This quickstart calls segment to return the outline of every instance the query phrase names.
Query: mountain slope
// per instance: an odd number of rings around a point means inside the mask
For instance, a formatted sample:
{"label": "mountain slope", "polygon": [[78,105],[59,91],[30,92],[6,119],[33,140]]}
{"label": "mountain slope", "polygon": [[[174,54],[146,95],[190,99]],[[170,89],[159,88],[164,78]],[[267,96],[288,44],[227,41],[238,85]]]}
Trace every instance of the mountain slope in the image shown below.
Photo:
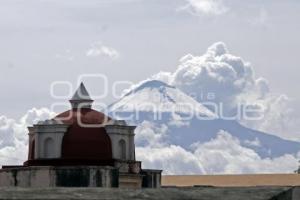
{"label": "mountain slope", "polygon": [[[140,124],[146,121],[157,127],[165,126],[168,128],[164,142],[179,145],[187,149],[191,148],[192,144],[200,142],[206,142],[216,137],[218,132],[222,130],[226,131],[240,140],[241,145],[252,149],[262,157],[274,157],[281,156],[285,154],[295,154],[300,151],[300,143],[283,139],[276,136],[247,128],[241,125],[237,121],[217,119],[219,118],[203,105],[176,88],[168,85],[160,81],[152,80],[143,83],[128,93],[123,97],[109,107],[109,114],[114,118],[124,119],[133,124]],[[142,145],[142,143],[137,142],[138,145]]]}
{"label": "mountain slope", "polygon": [[196,101],[195,100],[178,89],[160,81],[155,80],[151,80],[146,82],[128,93],[121,99],[110,106],[109,109],[110,112],[116,111],[121,112],[133,112],[137,111],[152,112],[172,112],[182,114],[197,114],[208,117],[215,118],[217,117],[211,111],[201,104]]}

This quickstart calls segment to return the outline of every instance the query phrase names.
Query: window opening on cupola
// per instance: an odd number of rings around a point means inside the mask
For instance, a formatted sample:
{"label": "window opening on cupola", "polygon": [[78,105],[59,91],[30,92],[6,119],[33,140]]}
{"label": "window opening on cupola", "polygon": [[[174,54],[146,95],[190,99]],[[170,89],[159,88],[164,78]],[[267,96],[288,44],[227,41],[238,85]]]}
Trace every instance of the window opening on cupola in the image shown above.
{"label": "window opening on cupola", "polygon": [[44,152],[45,158],[52,158],[54,157],[53,153],[54,149],[53,150],[54,146],[54,142],[52,138],[47,138],[46,140],[45,138],[44,147]]}
{"label": "window opening on cupola", "polygon": [[120,153],[119,156],[120,154],[120,159],[125,160],[126,160],[126,143],[122,138],[119,142],[119,147]]}

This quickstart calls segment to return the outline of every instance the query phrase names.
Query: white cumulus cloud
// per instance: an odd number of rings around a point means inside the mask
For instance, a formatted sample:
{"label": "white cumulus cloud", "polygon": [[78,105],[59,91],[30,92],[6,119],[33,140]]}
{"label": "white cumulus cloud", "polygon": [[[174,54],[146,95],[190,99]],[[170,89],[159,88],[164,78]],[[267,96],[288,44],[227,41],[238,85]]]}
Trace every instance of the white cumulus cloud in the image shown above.
{"label": "white cumulus cloud", "polygon": [[112,59],[116,59],[119,58],[120,55],[118,51],[115,49],[111,47],[103,45],[100,43],[96,43],[91,46],[91,48],[86,51],[86,56],[91,57],[97,57],[102,56],[107,57]]}
{"label": "white cumulus cloud", "polygon": [[179,146],[173,145],[167,145],[159,147],[153,147],[149,146],[145,147],[138,147],[136,151],[137,155],[137,159],[143,161],[143,168],[159,168],[164,170],[164,174],[230,174],[255,173],[291,173],[297,169],[300,153],[297,156],[288,154],[275,158],[262,158],[253,150],[242,146],[239,140],[235,138],[229,133],[220,130],[217,137],[207,142],[195,144],[193,150],[187,150]]}
{"label": "white cumulus cloud", "polygon": [[[226,45],[222,42],[217,42],[208,48],[204,54],[199,56],[188,54],[182,57],[179,61],[179,65],[174,72],[160,72],[151,78],[164,81],[171,85],[175,86],[202,103],[207,101],[215,103],[218,108],[217,113],[227,117],[231,117],[249,127],[274,134],[281,137],[300,141],[299,127],[300,123],[300,110],[292,99],[283,94],[279,95],[272,94],[268,82],[264,77],[255,77],[255,71],[251,64],[240,57],[230,53]],[[256,108],[256,112],[251,113],[251,120],[247,119],[239,114],[241,107],[246,105],[251,108]],[[208,99],[208,94],[214,94],[214,99]],[[258,117],[253,121],[254,115]]]}
{"label": "white cumulus cloud", "polygon": [[180,8],[188,11],[194,15],[220,15],[225,13],[228,11],[228,7],[225,6],[223,0],[186,0],[187,4],[182,8]]}
{"label": "white cumulus cloud", "polygon": [[165,138],[167,135],[168,126],[164,124],[163,124],[160,126],[158,126],[151,122],[144,120],[146,121],[144,121],[138,125],[135,131],[136,134],[135,139],[136,143],[140,145],[147,146],[161,146],[162,143],[164,143]]}
{"label": "white cumulus cloud", "polygon": [[47,119],[52,118],[55,114],[46,108],[42,108],[38,109],[34,108],[27,111],[27,113],[18,120],[10,119],[5,116],[0,116],[0,165],[9,165],[22,164],[27,158],[28,148],[27,150],[28,138],[28,132],[27,127],[32,125],[33,123],[37,123],[38,121]]}
{"label": "white cumulus cloud", "polygon": [[143,167],[144,168],[163,169],[165,174],[204,174],[205,172],[201,164],[196,156],[191,152],[187,151],[181,147],[174,145],[162,147],[140,147],[136,148],[137,159],[142,161]]}

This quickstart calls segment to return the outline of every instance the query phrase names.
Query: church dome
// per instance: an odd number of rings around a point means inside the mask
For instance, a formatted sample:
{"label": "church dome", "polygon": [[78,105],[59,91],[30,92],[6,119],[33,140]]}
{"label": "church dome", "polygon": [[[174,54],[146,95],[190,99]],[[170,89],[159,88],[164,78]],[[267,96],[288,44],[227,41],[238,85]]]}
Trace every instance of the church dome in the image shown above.
{"label": "church dome", "polygon": [[[50,121],[55,126],[56,124],[60,125],[67,125],[61,141],[60,155],[59,157],[44,159],[35,158],[34,154],[35,150],[35,139],[33,138],[30,144],[29,151],[29,160],[23,164],[28,165],[52,165],[57,166],[61,165],[65,166],[72,165],[113,165],[112,144],[110,137],[106,132],[105,125],[111,122],[111,118],[102,113],[92,109],[92,103],[93,101],[90,97],[84,85],[81,84],[70,101],[72,108],[69,110],[59,114],[47,123],[51,127]],[[47,152],[56,152],[49,148],[51,145],[54,149],[53,142],[54,135],[49,141],[45,140],[42,148],[44,148],[43,153],[45,156]],[[43,127],[43,124],[39,125]]]}
{"label": "church dome", "polygon": [[102,126],[112,119],[102,113],[89,108],[83,108],[81,109],[73,109],[57,115],[54,119],[69,125],[71,126],[68,129],[63,138],[62,145],[62,159],[87,159],[108,160],[112,159],[112,149],[110,137],[107,134],[104,127]]}
{"label": "church dome", "polygon": [[112,147],[110,137],[108,136],[104,127],[111,119],[104,114],[95,110],[91,109],[91,105],[93,101],[90,97],[84,85],[80,84],[79,88],[75,93],[70,101],[72,109],[58,115],[53,119],[63,123],[69,125],[68,131],[64,135],[62,142],[61,159],[85,159],[108,160],[112,160]]}

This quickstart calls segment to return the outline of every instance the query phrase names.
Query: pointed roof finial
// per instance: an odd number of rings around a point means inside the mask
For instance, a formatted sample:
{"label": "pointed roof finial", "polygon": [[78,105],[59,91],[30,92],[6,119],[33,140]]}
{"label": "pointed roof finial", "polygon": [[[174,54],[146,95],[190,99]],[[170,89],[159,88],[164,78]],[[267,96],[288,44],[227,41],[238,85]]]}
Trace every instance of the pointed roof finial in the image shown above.
{"label": "pointed roof finial", "polygon": [[72,106],[72,108],[91,108],[91,105],[93,101],[90,96],[86,88],[82,82],[78,88],[71,99],[70,102]]}

